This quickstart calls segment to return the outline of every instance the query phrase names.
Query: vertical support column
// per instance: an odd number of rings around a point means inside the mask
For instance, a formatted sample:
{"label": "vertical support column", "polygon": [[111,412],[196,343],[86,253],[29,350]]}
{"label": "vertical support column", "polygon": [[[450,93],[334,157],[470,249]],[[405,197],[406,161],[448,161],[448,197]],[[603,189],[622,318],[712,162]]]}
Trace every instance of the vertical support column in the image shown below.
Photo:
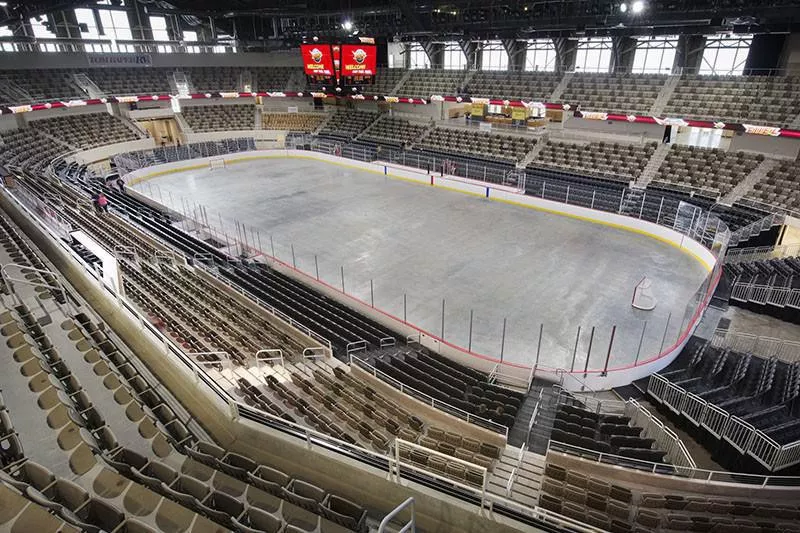
{"label": "vertical support column", "polygon": [[680,72],[693,74],[697,72],[702,63],[703,52],[706,44],[706,37],[702,35],[681,35],[678,40],[677,51],[675,61],[675,74]]}
{"label": "vertical support column", "polygon": [[611,67],[613,73],[631,73],[636,49],[637,39],[630,37],[612,37],[612,63]]}
{"label": "vertical support column", "polygon": [[556,52],[557,63],[556,68],[557,72],[565,72],[574,71],[576,62],[577,42],[564,38],[561,37],[553,39]]}

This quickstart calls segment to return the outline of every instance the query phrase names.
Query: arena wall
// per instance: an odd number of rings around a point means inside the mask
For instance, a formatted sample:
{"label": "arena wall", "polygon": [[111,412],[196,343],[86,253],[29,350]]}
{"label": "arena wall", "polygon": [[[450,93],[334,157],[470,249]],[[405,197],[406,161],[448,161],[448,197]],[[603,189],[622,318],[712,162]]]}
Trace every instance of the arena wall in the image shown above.
{"label": "arena wall", "polygon": [[[260,53],[256,52],[219,54],[215,53],[171,53],[136,54],[150,56],[151,67],[183,67],[187,68],[194,67],[302,67],[302,59],[299,53],[295,50]],[[73,69],[92,68],[88,58],[94,54],[70,52],[57,53],[16,52],[0,54],[0,70],[11,70],[37,68],[44,69]],[[146,66],[138,67],[127,64],[111,64],[102,68],[149,68]],[[114,54],[122,57],[127,54]]]}

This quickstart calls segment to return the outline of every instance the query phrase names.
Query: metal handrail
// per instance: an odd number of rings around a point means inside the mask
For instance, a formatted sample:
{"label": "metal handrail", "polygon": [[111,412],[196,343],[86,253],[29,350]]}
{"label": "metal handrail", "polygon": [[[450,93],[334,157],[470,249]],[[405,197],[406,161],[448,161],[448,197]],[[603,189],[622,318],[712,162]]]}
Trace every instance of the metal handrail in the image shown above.
{"label": "metal handrail", "polygon": [[773,357],[786,362],[800,361],[800,341],[795,341],[728,330],[717,329],[714,334],[711,341],[711,345],[717,347],[769,358]]}
{"label": "metal handrail", "polygon": [[398,389],[403,393],[421,400],[433,407],[471,423],[503,435],[507,440],[509,428],[486,418],[480,417],[434,398],[427,394],[411,387],[399,381],[378,369],[364,360],[350,353],[349,356],[349,363],[358,365],[368,372]]}
{"label": "metal handrail", "polygon": [[800,244],[792,244],[788,245],[766,246],[757,247],[728,249],[725,258],[725,262],[729,264],[736,264],[746,262],[771,259],[778,258],[800,256]]}
{"label": "metal handrail", "polygon": [[606,463],[620,466],[633,465],[640,465],[642,470],[646,470],[659,475],[666,475],[712,482],[733,484],[747,486],[783,486],[800,487],[800,476],[773,476],[710,470],[697,468],[676,467],[672,465],[641,460],[592,450],[552,440],[548,441],[547,455],[550,451],[579,456],[583,459],[593,460],[599,463]]}
{"label": "metal handrail", "polygon": [[302,333],[313,339],[322,343],[324,347],[332,354],[332,347],[331,342],[306,326],[298,322],[284,313],[243,288],[232,284],[227,280],[217,274],[211,269],[205,267],[201,267],[202,271],[212,276],[219,281],[223,283],[229,288],[247,297],[255,302],[265,310],[286,324],[298,330]]}
{"label": "metal handrail", "polygon": [[279,362],[281,367],[285,366],[285,361],[282,349],[263,349],[256,352],[255,357],[256,362],[259,369],[260,369],[262,363]]}
{"label": "metal handrail", "polygon": [[506,496],[510,497],[515,482],[521,469],[525,454],[528,450],[528,445],[532,429],[535,424],[539,412],[543,394],[543,389],[540,389],[537,401],[536,403],[527,429],[525,441],[520,449],[520,450],[515,467],[513,468],[506,486]]}
{"label": "metal handrail", "polygon": [[396,533],[416,533],[416,524],[414,508],[414,503],[415,501],[413,497],[410,497],[399,505],[392,511],[383,518],[378,527],[378,533],[387,533],[387,529],[389,524],[394,517],[407,508],[410,509],[411,516],[408,522],[401,527]]}

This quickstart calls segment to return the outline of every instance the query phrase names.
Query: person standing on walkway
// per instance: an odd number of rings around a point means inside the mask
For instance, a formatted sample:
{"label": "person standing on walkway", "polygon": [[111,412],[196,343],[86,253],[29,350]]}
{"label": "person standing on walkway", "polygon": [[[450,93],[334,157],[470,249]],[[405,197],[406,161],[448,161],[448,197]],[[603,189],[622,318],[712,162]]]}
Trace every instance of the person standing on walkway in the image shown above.
{"label": "person standing on walkway", "polygon": [[97,200],[97,204],[99,207],[99,211],[102,212],[108,212],[108,203],[109,203],[107,198],[102,192],[98,194]]}

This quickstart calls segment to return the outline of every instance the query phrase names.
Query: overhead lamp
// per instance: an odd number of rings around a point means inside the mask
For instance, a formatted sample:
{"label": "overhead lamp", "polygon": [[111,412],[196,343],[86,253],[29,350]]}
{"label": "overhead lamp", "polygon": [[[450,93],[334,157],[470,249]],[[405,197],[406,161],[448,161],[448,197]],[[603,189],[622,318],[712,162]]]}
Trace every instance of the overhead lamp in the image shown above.
{"label": "overhead lamp", "polygon": [[342,28],[346,31],[351,31],[353,27],[353,23],[349,20],[347,20],[342,24]]}
{"label": "overhead lamp", "polygon": [[628,7],[626,3],[622,3],[621,5],[620,3],[619,9],[621,13],[625,13],[628,11]]}
{"label": "overhead lamp", "polygon": [[645,9],[645,5],[643,1],[641,0],[637,0],[632,3],[631,9],[634,14],[636,14],[640,13]]}

